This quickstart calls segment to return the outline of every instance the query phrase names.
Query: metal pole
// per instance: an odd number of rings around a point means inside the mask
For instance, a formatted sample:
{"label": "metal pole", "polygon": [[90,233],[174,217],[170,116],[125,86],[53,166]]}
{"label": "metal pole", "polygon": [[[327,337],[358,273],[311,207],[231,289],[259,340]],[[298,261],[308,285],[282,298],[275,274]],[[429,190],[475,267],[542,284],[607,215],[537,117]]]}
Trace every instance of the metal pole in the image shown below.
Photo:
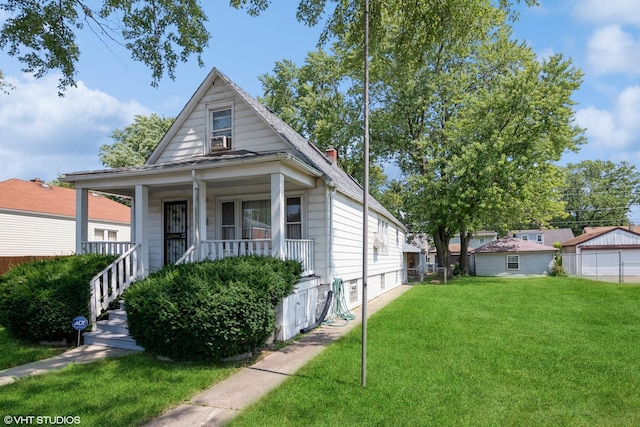
{"label": "metal pole", "polygon": [[369,81],[369,68],[368,64],[369,46],[369,1],[365,0],[364,7],[364,86],[363,94],[364,112],[364,130],[363,189],[363,268],[362,291],[362,345],[361,386],[366,387],[366,350],[367,328],[367,291],[368,269],[368,226],[369,182],[369,97],[368,89]]}

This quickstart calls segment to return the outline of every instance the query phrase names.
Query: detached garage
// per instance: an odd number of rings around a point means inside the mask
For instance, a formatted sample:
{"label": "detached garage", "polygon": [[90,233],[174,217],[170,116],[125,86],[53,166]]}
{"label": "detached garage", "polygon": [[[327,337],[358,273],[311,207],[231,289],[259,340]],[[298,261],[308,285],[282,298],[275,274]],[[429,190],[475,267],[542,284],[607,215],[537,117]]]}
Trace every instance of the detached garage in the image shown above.
{"label": "detached garage", "polygon": [[575,275],[602,280],[621,282],[627,281],[638,282],[640,278],[640,234],[624,227],[599,227],[590,229],[583,234],[563,243],[563,264],[566,271],[571,275]]}
{"label": "detached garage", "polygon": [[473,250],[471,254],[471,270],[478,276],[492,276],[547,275],[553,266],[553,259],[556,248],[512,237],[505,237],[486,244]]}

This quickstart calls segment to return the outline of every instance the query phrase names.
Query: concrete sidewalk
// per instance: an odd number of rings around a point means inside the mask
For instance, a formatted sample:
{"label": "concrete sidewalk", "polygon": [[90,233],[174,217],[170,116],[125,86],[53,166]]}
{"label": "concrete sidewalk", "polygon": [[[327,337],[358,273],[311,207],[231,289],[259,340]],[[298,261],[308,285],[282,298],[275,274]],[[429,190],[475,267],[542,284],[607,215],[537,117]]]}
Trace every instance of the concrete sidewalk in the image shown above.
{"label": "concrete sidewalk", "polygon": [[80,364],[94,362],[106,358],[127,356],[136,352],[136,351],[105,347],[101,346],[80,346],[54,357],[7,369],[0,372],[0,386],[14,382],[17,378],[29,375],[35,375],[63,368],[72,363],[76,363]]}
{"label": "concrete sidewalk", "polygon": [[[189,401],[175,408],[146,424],[147,427],[157,427],[166,426],[177,427],[208,426],[220,426],[234,417],[244,408],[255,402],[268,392],[275,388],[323,350],[329,344],[361,324],[361,307],[351,311],[357,318],[342,327],[322,326],[307,334],[295,342],[280,350],[268,355],[250,367],[244,368],[230,377],[195,396]],[[367,307],[368,317],[408,290],[411,286],[400,286],[368,302]]]}

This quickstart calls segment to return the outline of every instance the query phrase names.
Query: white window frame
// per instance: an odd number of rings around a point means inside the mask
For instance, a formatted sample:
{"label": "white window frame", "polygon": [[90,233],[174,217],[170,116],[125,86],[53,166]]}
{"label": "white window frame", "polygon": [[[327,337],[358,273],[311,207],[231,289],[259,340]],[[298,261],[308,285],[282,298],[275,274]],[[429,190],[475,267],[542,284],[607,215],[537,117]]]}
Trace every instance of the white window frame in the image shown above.
{"label": "white window frame", "polygon": [[[519,270],[519,255],[506,255],[506,260],[507,270]],[[516,267],[511,267],[509,266],[516,263]]]}
{"label": "white window frame", "polygon": [[[206,129],[204,153],[206,154],[212,154],[211,148],[210,139],[214,132],[213,125],[213,113],[219,111],[230,110],[231,114],[231,126],[229,130],[230,135],[228,135],[230,142],[229,149],[233,149],[235,116],[234,113],[234,104],[232,100],[227,101],[222,101],[206,105],[207,118]],[[216,131],[227,130],[225,128]]]}
{"label": "white window frame", "polygon": [[[259,194],[249,194],[236,197],[219,197],[216,202],[216,208],[218,213],[216,215],[216,235],[222,240],[222,203],[234,202],[234,223],[236,240],[242,239],[242,206],[243,202],[261,200],[270,200],[271,197],[269,193],[261,193]],[[307,217],[306,196],[304,192],[292,192],[285,194],[285,234],[287,225],[286,210],[286,199],[300,197],[301,209],[301,239],[307,239]],[[287,240],[290,237],[286,236]]]}
{"label": "white window frame", "polygon": [[543,244],[543,235],[541,234],[537,234],[536,239],[538,243]]}
{"label": "white window frame", "polygon": [[356,303],[358,300],[358,281],[359,280],[355,279],[354,280],[350,280],[348,281],[349,289],[349,295],[350,303]]}
{"label": "white window frame", "polygon": [[526,235],[522,235],[521,238],[521,240],[526,241],[530,240],[527,238],[530,236]]}

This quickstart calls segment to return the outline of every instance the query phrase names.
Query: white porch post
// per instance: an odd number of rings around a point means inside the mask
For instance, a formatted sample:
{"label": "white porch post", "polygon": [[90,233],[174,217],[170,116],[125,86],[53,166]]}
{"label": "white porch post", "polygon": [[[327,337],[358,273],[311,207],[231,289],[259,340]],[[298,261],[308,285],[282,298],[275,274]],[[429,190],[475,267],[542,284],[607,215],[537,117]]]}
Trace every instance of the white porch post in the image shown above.
{"label": "white porch post", "polygon": [[88,189],[76,189],[76,254],[83,254],[82,246],[82,242],[88,241]]}
{"label": "white porch post", "polygon": [[273,256],[284,259],[285,255],[285,210],[284,175],[280,173],[273,173],[271,176],[271,218],[272,250]]}
{"label": "white porch post", "polygon": [[197,180],[196,172],[192,171],[193,179],[193,225],[193,244],[195,248],[195,255],[197,262],[203,259],[201,248],[201,242],[206,239],[206,220],[207,216],[206,197],[206,190],[207,192],[206,182]]}
{"label": "white porch post", "polygon": [[135,190],[135,228],[135,243],[140,244],[140,248],[138,252],[138,275],[142,277],[146,277],[148,273],[149,267],[148,229],[147,225],[148,211],[148,186],[136,185]]}

